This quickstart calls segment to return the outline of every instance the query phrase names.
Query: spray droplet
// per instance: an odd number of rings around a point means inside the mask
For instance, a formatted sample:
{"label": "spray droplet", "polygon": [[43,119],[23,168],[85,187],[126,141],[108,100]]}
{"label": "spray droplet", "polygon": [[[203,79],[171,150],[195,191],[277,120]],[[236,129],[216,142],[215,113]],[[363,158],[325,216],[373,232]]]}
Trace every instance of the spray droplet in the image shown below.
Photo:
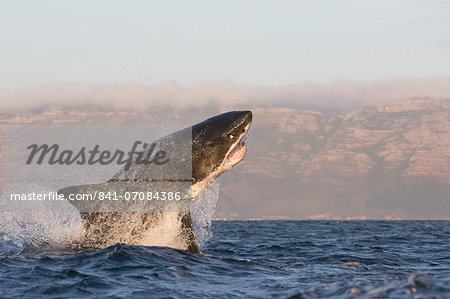
{"label": "spray droplet", "polygon": [[215,181],[207,187],[197,198],[194,202],[190,209],[193,224],[200,247],[203,247],[206,243],[212,236],[211,227],[211,223],[214,217],[216,207],[219,195],[219,183]]}

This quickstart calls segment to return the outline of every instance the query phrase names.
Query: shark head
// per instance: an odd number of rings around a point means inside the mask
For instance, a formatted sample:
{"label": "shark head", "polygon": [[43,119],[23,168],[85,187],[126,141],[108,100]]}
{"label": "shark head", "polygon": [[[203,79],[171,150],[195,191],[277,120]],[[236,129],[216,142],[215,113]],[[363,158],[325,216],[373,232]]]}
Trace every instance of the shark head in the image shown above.
{"label": "shark head", "polygon": [[251,111],[234,111],[221,114],[197,124],[192,127],[192,173],[194,185],[207,185],[214,179],[240,162],[244,157],[246,153],[246,146],[244,138],[252,122],[252,115]]}

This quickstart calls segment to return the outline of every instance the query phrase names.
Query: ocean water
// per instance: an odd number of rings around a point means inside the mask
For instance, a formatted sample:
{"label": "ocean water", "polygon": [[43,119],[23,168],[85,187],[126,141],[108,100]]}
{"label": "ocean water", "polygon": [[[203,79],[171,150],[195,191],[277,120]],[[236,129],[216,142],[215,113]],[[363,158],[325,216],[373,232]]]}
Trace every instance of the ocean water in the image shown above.
{"label": "ocean water", "polygon": [[0,244],[0,298],[16,297],[27,298],[52,297],[93,297],[163,297],[167,298],[208,297],[222,298],[231,297],[334,298],[387,298],[450,298],[450,221],[217,221],[213,221],[211,228],[212,237],[203,245],[201,254],[192,254],[179,250],[162,247],[146,247],[117,244],[99,251],[74,252],[67,249],[41,245],[20,245],[3,240]]}

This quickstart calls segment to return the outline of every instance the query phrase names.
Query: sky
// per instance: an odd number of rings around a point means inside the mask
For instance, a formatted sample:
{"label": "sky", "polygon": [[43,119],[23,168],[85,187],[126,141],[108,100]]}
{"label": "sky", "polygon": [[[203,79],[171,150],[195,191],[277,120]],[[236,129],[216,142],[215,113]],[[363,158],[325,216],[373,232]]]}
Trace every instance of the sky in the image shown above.
{"label": "sky", "polygon": [[379,1],[179,1],[0,1],[0,89],[13,89],[59,83],[139,84],[152,86],[170,80],[183,87],[200,82],[215,82],[269,86],[295,84],[303,82],[324,83],[339,79],[362,81],[417,78],[450,77],[450,1],[415,1],[411,0]]}

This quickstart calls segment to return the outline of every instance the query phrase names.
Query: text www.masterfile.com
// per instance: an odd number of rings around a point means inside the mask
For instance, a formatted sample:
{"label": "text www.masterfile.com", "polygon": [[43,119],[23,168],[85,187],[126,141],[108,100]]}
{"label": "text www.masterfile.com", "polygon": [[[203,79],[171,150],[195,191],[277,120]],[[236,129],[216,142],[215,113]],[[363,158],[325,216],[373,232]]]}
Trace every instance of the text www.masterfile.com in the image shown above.
{"label": "text www.masterfile.com", "polygon": [[181,191],[174,192],[170,191],[145,192],[141,191],[111,192],[103,192],[95,191],[91,193],[71,193],[66,196],[63,194],[52,191],[45,193],[39,193],[35,192],[29,193],[14,193],[10,194],[10,200],[21,201],[44,201],[67,200],[75,201],[104,200],[116,200],[139,201],[143,201],[145,200],[150,201],[154,200],[161,201],[177,201],[181,199]]}

